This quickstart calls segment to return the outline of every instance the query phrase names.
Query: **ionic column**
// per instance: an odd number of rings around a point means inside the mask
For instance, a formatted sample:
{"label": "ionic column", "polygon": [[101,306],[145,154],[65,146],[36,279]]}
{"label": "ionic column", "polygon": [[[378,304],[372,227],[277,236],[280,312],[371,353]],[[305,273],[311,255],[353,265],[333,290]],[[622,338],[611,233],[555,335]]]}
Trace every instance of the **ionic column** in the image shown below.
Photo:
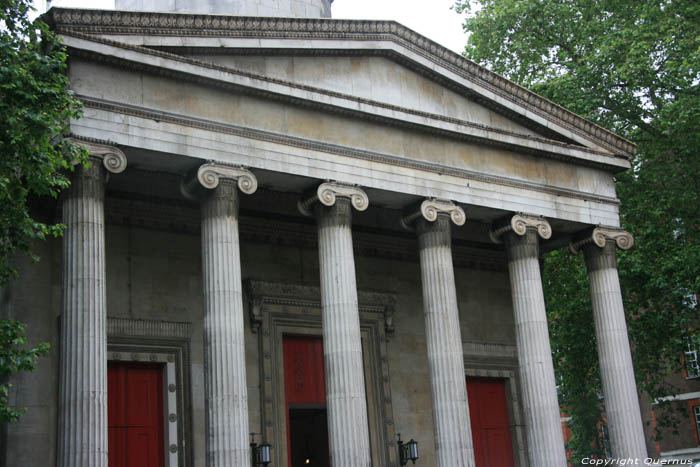
{"label": "ionic column", "polygon": [[242,294],[238,223],[238,190],[250,195],[257,190],[257,178],[246,169],[214,163],[206,163],[198,169],[196,180],[190,183],[191,190],[198,183],[209,191],[204,196],[201,211],[201,226],[204,308],[206,426],[207,467],[250,466],[248,417],[248,408],[244,340],[244,314]]}
{"label": "ionic column", "polygon": [[474,467],[474,453],[470,423],[459,316],[451,247],[451,221],[460,226],[466,222],[464,210],[450,202],[431,199],[423,201],[419,211],[410,215],[402,221],[407,226],[414,224],[418,235],[426,334],[432,398],[437,463],[437,467]]}
{"label": "ionic column", "polygon": [[107,172],[120,173],[126,169],[126,157],[118,148],[77,141],[90,151],[90,167],[77,166],[71,180],[71,186],[62,195],[62,221],[66,226],[63,238],[63,312],[61,322],[58,457],[58,467],[108,467],[107,398],[107,359],[104,212],[104,195]]}
{"label": "ionic column", "polygon": [[360,188],[334,183],[321,184],[313,196],[299,203],[300,212],[310,215],[312,209],[317,221],[318,233],[322,313],[323,340],[330,454],[332,467],[367,467],[371,465],[360,325],[351,229],[352,206],[361,211],[369,206],[367,195]]}
{"label": "ionic column", "polygon": [[632,247],[634,241],[632,236],[627,232],[617,229],[595,228],[576,239],[570,246],[573,252],[583,249],[590,282],[590,287],[607,421],[613,456],[617,458],[631,458],[642,459],[648,458],[635,379],[616,261],[616,246],[626,250]]}
{"label": "ionic column", "polygon": [[540,273],[538,236],[547,239],[551,237],[551,227],[544,218],[518,214],[506,221],[505,225],[497,225],[491,234],[493,240],[504,239],[506,247],[514,313],[519,364],[528,447],[529,462],[530,466],[559,467],[567,465],[556,387],[542,284]]}

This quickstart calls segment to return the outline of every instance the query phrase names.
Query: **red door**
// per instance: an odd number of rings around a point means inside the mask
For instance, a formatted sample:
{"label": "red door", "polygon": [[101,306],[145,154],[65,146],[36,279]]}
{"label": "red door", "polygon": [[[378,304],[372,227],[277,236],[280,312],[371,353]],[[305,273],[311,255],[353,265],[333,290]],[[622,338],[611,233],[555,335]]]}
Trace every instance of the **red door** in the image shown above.
{"label": "red door", "polygon": [[109,363],[108,368],[108,429],[109,467],[164,467],[163,398],[163,370],[161,365],[118,363]]}
{"label": "red door", "polygon": [[514,467],[514,462],[506,395],[506,381],[502,379],[474,378],[467,378],[467,386],[472,434],[475,454],[476,467]]}

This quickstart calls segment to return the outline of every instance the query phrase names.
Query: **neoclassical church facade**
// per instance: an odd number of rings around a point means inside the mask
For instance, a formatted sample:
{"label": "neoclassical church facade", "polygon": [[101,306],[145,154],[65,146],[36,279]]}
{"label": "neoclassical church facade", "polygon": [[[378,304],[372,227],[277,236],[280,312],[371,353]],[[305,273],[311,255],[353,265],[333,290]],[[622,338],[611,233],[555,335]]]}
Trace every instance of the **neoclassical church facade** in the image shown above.
{"label": "neoclassical church facade", "polygon": [[330,0],[117,0],[116,11],[52,9],[44,16],[68,47],[71,87],[84,103],[84,117],[71,123],[71,139],[89,149],[91,166],[75,170],[71,187],[55,202],[41,203],[42,214],[67,224],[64,238],[35,245],[40,263],[19,259],[20,277],[2,293],[3,314],[27,322],[31,341],[50,341],[53,350],[35,372],[16,377],[10,401],[29,410],[19,423],[5,427],[3,456],[7,466],[247,467],[253,463],[251,443],[269,445],[272,466],[392,467],[400,464],[398,437],[417,440],[420,456],[415,465],[435,467],[489,466],[562,467],[566,462],[540,274],[540,257],[562,247],[585,256],[589,274],[613,456],[647,458],[618,279],[615,249],[632,247],[632,235],[621,230],[613,175],[629,168],[636,146],[392,21],[330,20]]}

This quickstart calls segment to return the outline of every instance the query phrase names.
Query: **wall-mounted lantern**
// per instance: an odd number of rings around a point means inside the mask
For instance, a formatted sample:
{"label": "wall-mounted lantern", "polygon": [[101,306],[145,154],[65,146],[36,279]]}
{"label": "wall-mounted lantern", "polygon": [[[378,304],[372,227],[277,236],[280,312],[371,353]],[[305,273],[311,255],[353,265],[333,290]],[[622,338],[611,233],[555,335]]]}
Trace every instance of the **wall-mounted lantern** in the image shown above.
{"label": "wall-mounted lantern", "polygon": [[418,450],[418,443],[413,439],[405,443],[401,440],[400,433],[397,433],[398,440],[397,442],[399,453],[399,462],[401,467],[407,464],[409,460],[414,464],[419,457]]}
{"label": "wall-mounted lantern", "polygon": [[267,442],[263,442],[260,446],[255,443],[255,433],[251,433],[253,440],[250,445],[251,447],[251,454],[253,467],[267,467],[271,462],[271,446]]}

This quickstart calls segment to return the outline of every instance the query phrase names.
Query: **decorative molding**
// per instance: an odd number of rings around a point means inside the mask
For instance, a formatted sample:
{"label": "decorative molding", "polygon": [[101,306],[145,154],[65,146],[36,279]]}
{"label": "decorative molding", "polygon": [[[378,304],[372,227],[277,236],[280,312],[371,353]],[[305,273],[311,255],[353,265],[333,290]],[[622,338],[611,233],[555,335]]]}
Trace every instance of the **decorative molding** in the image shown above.
{"label": "decorative molding", "polygon": [[257,190],[258,184],[257,179],[251,171],[243,167],[231,165],[219,162],[209,161],[200,166],[197,171],[196,177],[192,177],[188,179],[183,179],[181,186],[181,191],[184,196],[189,199],[196,199],[197,188],[201,186],[207,189],[212,190],[218,186],[222,178],[236,181],[240,191],[246,194],[253,194]]}
{"label": "decorative molding", "polygon": [[401,221],[401,225],[407,230],[413,230],[412,223],[421,216],[426,220],[430,222],[435,222],[441,212],[442,213],[449,215],[453,223],[460,227],[466,223],[466,215],[463,209],[451,201],[432,198],[423,201],[420,205],[419,209],[405,216]]}
{"label": "decorative molding", "polygon": [[591,194],[584,192],[517,180],[444,165],[337,145],[260,130],[199,119],[98,100],[84,96],[79,96],[86,108],[92,108],[152,120],[238,136],[278,144],[343,156],[400,167],[456,177],[462,179],[548,194],[554,196],[578,199],[608,205],[619,206],[619,199]]}
{"label": "decorative molding", "polygon": [[325,39],[334,38],[360,40],[388,40],[398,44],[434,63],[449,70],[470,81],[594,143],[608,148],[615,153],[624,153],[629,160],[636,152],[636,145],[526,89],[393,21],[337,20],[281,18],[237,17],[232,16],[154,13],[84,10],[72,10],[53,8],[44,17],[61,34],[98,34],[233,37],[255,37],[291,39]]}
{"label": "decorative molding", "polygon": [[104,166],[107,171],[114,174],[123,173],[127,166],[127,157],[120,149],[114,146],[80,138],[71,137],[66,139],[74,144],[82,147],[86,149],[91,157],[95,157],[101,159]]}
{"label": "decorative molding", "polygon": [[251,330],[253,333],[257,333],[263,321],[262,316],[263,299],[259,296],[252,296],[249,300],[249,315]]}
{"label": "decorative molding", "polygon": [[349,198],[353,207],[359,211],[365,211],[369,205],[369,199],[366,193],[362,189],[357,186],[335,182],[325,182],[318,186],[314,194],[304,199],[300,199],[297,205],[300,212],[307,217],[313,216],[312,207],[317,201],[329,207],[334,205],[338,196]]}
{"label": "decorative molding", "polygon": [[585,244],[593,243],[602,249],[608,241],[616,243],[617,247],[623,250],[629,250],[634,244],[634,237],[628,232],[621,229],[598,226],[592,229],[588,229],[575,236],[569,245],[569,250],[576,255]]}
{"label": "decorative molding", "polygon": [[499,344],[472,342],[463,342],[463,350],[465,361],[472,357],[485,357],[490,358],[495,357],[512,359],[517,360],[517,348],[515,345]]}
{"label": "decorative molding", "polygon": [[[321,310],[321,294],[319,286],[306,284],[272,282],[248,279],[244,283],[247,297],[249,304],[249,318],[253,327],[254,323],[258,328],[263,319],[263,309],[266,304],[273,304],[302,307]],[[384,328],[385,338],[390,339],[394,333],[393,319],[396,305],[396,300],[394,294],[372,291],[358,290],[358,300],[360,312],[367,313],[380,314],[385,324]]]}
{"label": "decorative molding", "polygon": [[517,213],[504,222],[496,222],[489,235],[491,239],[494,243],[501,243],[500,237],[505,233],[511,231],[520,236],[525,235],[528,228],[536,229],[541,238],[546,240],[552,237],[552,229],[550,224],[544,217],[520,213]]}
{"label": "decorative molding", "polygon": [[188,322],[177,322],[167,321],[145,320],[126,318],[107,317],[107,333],[108,337],[116,336],[123,337],[143,337],[168,338],[189,339],[191,336],[191,324]]}

